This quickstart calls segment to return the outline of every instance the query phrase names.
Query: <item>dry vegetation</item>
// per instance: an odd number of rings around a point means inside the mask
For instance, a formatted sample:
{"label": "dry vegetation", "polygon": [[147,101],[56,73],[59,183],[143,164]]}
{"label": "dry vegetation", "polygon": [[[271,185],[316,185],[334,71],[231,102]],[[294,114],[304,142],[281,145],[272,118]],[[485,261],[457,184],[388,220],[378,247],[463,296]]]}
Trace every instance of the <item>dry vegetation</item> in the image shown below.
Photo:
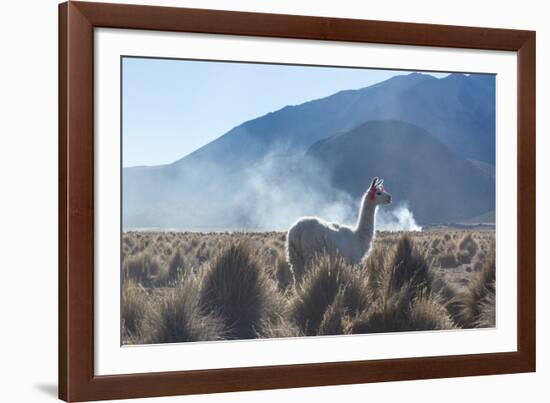
{"label": "dry vegetation", "polygon": [[285,257],[285,233],[223,233],[127,232],[123,234],[122,299],[122,344],[163,343],[214,340],[284,337],[485,327],[495,327],[495,264],[493,231],[435,230],[416,233],[379,232],[369,258],[360,265],[350,266],[342,260],[322,256],[309,267],[302,283],[295,284]]}

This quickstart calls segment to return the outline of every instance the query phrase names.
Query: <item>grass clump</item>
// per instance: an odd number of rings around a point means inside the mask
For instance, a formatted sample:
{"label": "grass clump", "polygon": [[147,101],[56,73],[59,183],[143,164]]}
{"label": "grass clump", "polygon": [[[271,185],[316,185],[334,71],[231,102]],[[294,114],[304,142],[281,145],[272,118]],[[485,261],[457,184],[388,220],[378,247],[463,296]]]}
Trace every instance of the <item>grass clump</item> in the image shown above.
{"label": "grass clump", "polygon": [[463,264],[469,264],[471,263],[479,248],[477,243],[473,238],[471,234],[466,234],[463,238],[459,244],[459,251],[457,256],[459,261]]}
{"label": "grass clump", "polygon": [[490,290],[485,297],[482,298],[478,303],[479,309],[479,313],[473,323],[475,328],[490,328],[495,327],[496,323],[496,312],[495,287],[493,283],[489,290]]}
{"label": "grass clump", "polygon": [[340,259],[321,255],[310,265],[302,281],[296,285],[286,258],[285,234],[278,232],[218,232],[214,233],[131,231],[123,233],[122,251],[121,344],[166,343],[211,340],[288,337],[449,329],[457,327],[493,327],[495,323],[495,296],[494,231],[450,231],[445,229],[410,233],[378,231],[368,256],[361,264],[351,265]]}
{"label": "grass clump", "polygon": [[452,329],[456,327],[452,319],[446,309],[439,302],[436,296],[425,291],[421,293],[411,302],[408,298],[410,291],[406,285],[399,290],[387,294],[373,305],[370,310],[350,322],[346,331],[348,333],[381,333],[411,331]]}
{"label": "grass clump", "polygon": [[382,292],[384,292],[388,280],[387,261],[387,250],[384,248],[373,248],[367,258],[363,263],[363,270],[368,274],[368,283],[369,291],[373,299],[377,299],[381,297]]}
{"label": "grass clump", "polygon": [[[341,317],[344,313],[348,315],[356,315],[368,308],[369,302],[367,276],[356,268],[345,263],[342,258],[332,258],[328,256],[322,256],[315,261],[310,272],[306,275],[301,286],[297,288],[295,297],[291,302],[291,315],[305,335],[317,335],[322,327],[326,330],[335,328],[335,317]],[[334,316],[331,320],[325,315]],[[334,312],[329,315],[326,311]],[[326,324],[330,321],[331,325]]]}
{"label": "grass clump", "polygon": [[440,301],[439,294],[443,289],[443,283],[440,278],[435,275],[424,255],[420,253],[408,235],[402,235],[393,251],[386,260],[375,253],[366,262],[367,269],[376,280],[371,286],[375,288],[372,294],[375,298],[369,309],[349,322],[345,331],[347,333],[377,333],[441,329],[449,329],[455,326],[450,316]]}
{"label": "grass clump", "polygon": [[389,262],[388,270],[390,274],[389,283],[388,285],[392,292],[397,292],[403,289],[407,289],[407,296],[411,299],[419,292],[423,290],[431,291],[431,287],[434,276],[426,259],[414,246],[413,242],[407,235],[403,235],[398,242],[392,257]]}
{"label": "grass clump", "polygon": [[447,254],[443,254],[438,257],[438,262],[440,266],[446,268],[450,268],[458,266],[458,262],[457,258],[454,253],[445,253]]}
{"label": "grass clump", "polygon": [[304,336],[304,335],[300,328],[291,320],[285,316],[279,315],[274,318],[269,318],[262,322],[261,331],[258,335],[258,337],[263,338],[298,337]]}
{"label": "grass clump", "polygon": [[123,274],[124,280],[134,282],[148,288],[153,287],[165,286],[168,282],[168,272],[160,259],[149,251],[144,250],[136,254],[125,258],[123,266]]}
{"label": "grass clump", "polygon": [[294,284],[294,278],[291,271],[290,266],[285,257],[281,256],[278,256],[275,263],[275,275],[279,291],[284,292],[288,291]]}
{"label": "grass clump", "polygon": [[125,284],[122,292],[121,311],[121,321],[122,343],[125,344],[130,344],[138,342],[143,339],[143,335],[142,324],[148,308],[149,300],[146,291],[139,285],[132,281],[130,281]]}
{"label": "grass clump", "polygon": [[168,281],[170,284],[174,284],[178,282],[183,276],[185,272],[185,262],[180,250],[176,249],[171,255],[168,265]]}
{"label": "grass clump", "polygon": [[346,314],[347,310],[344,304],[344,293],[341,289],[336,296],[333,303],[327,307],[320,323],[317,334],[320,335],[334,335],[343,334],[345,331],[345,323],[349,320]]}
{"label": "grass clump", "polygon": [[262,332],[266,322],[276,317],[280,308],[280,304],[274,282],[267,276],[267,271],[260,267],[252,257],[250,249],[245,243],[238,243],[227,246],[215,259],[204,275],[200,295],[201,304],[207,311],[217,315],[223,320],[228,331],[227,337],[231,339],[246,339],[258,337]]}
{"label": "grass clump", "polygon": [[456,296],[450,301],[448,309],[453,314],[454,320],[464,328],[487,327],[495,327],[495,284],[496,278],[495,255],[493,251],[490,257],[470,281],[462,291],[458,292]]}
{"label": "grass clump", "polygon": [[414,331],[431,330],[440,330],[456,328],[456,325],[448,312],[440,302],[438,298],[432,294],[425,294],[415,300],[410,309],[408,324],[410,330]]}
{"label": "grass clump", "polygon": [[174,288],[169,288],[152,309],[148,309],[144,324],[144,343],[169,343],[226,339],[226,330],[222,321],[212,313],[205,313],[199,303],[199,294],[198,281],[194,279],[190,279]]}

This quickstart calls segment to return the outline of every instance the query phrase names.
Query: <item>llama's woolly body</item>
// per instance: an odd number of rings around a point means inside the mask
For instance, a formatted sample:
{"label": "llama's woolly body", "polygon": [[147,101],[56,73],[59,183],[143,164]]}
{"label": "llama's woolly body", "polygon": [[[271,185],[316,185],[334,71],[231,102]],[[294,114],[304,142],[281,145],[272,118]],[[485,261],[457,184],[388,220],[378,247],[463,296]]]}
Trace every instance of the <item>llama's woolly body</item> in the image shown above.
{"label": "llama's woolly body", "polygon": [[391,196],[384,191],[381,181],[376,177],[363,197],[358,220],[356,226],[352,227],[324,221],[316,217],[305,217],[298,220],[289,230],[287,236],[287,256],[296,282],[300,282],[304,276],[306,268],[318,255],[327,254],[334,257],[339,255],[351,264],[357,264],[368,255],[374,236],[376,208],[379,203],[391,203]]}
{"label": "llama's woolly body", "polygon": [[304,217],[297,221],[288,232],[288,259],[296,280],[300,281],[304,274],[305,268],[316,256],[323,253],[332,256],[340,256],[350,263],[355,264],[359,263],[368,252],[372,242],[372,236],[358,236],[354,228],[324,221],[316,217]]}

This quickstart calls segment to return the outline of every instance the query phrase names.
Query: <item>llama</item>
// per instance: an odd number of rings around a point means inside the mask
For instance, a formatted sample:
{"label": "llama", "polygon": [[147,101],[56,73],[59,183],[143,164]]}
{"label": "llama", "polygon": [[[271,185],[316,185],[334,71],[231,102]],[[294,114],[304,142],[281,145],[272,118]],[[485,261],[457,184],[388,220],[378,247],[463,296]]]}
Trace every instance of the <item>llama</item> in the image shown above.
{"label": "llama", "polygon": [[375,217],[378,205],[391,203],[391,195],[385,191],[382,180],[374,176],[368,189],[363,196],[357,222],[354,227],[324,221],[316,217],[301,217],[289,230],[287,236],[287,256],[296,285],[301,282],[305,273],[305,269],[318,254],[326,253],[331,256],[339,255],[350,264],[358,264],[369,253],[374,236],[375,228]]}

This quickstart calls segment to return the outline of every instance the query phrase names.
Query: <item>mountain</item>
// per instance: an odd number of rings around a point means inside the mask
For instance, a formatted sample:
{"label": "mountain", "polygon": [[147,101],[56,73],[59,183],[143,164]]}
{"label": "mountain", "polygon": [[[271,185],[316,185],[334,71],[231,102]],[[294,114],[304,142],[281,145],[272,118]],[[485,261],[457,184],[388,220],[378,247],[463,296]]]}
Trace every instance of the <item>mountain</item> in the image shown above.
{"label": "mountain", "polygon": [[180,171],[163,167],[134,169],[133,172],[142,171],[141,181],[130,183],[124,178],[124,222],[126,227],[155,227],[208,229],[285,229],[300,216],[314,215],[344,223],[352,223],[356,218],[358,201],[374,175],[385,178],[387,188],[397,205],[406,203],[420,224],[463,222],[471,217],[480,216],[495,209],[495,178],[488,173],[488,164],[470,160],[460,156],[424,129],[403,121],[369,121],[347,132],[321,140],[312,145],[301,158],[290,164],[282,164],[280,159],[268,158],[241,170],[231,172],[215,162],[195,162],[194,166]]}
{"label": "mountain", "polygon": [[260,159],[268,153],[274,153],[282,155],[301,153],[318,140],[347,131],[369,120],[401,120],[424,128],[460,155],[469,158],[495,164],[495,79],[493,75],[475,75],[453,74],[441,79],[425,74],[413,73],[408,75],[400,75],[366,88],[342,91],[327,97],[295,106],[287,106],[277,111],[243,123],[212,142],[174,163],[175,166],[196,161],[221,160],[228,164],[228,168],[246,166]]}
{"label": "mountain", "polygon": [[[282,109],[243,123],[212,142],[171,164],[152,167],[132,167],[123,169],[123,222],[126,227],[197,227],[230,228],[271,227],[274,221],[282,227],[301,215],[324,214],[329,218],[349,221],[353,218],[359,182],[353,186],[345,181],[345,176],[363,177],[354,171],[342,176],[345,184],[333,186],[327,179],[332,173],[326,171],[329,167],[339,173],[341,168],[331,165],[327,143],[341,148],[339,142],[367,121],[393,121],[388,127],[396,128],[397,121],[423,129],[420,144],[426,144],[426,151],[416,148],[424,160],[418,160],[419,168],[430,159],[434,162],[417,172],[438,177],[431,181],[441,190],[445,181],[458,183],[457,189],[463,189],[463,178],[457,177],[457,173],[471,174],[474,179],[483,175],[486,184],[494,183],[495,137],[495,76],[453,74],[439,79],[430,75],[414,73],[395,77],[367,88],[342,91],[327,97]],[[421,207],[415,191],[406,171],[390,171],[386,179],[394,191],[414,204],[412,212],[426,222],[449,221],[462,217],[462,211],[472,210],[469,218],[494,209],[494,199],[489,192],[484,203],[470,201],[464,206],[448,198],[454,209],[432,209]],[[377,136],[370,134],[366,143],[358,143],[357,148],[363,152],[363,158],[371,159],[370,151],[382,147],[386,156],[410,171],[414,161],[402,153],[417,145],[398,142],[409,138],[387,137],[391,144],[386,144]],[[368,170],[363,173],[368,176],[385,174],[369,169],[381,169],[378,165],[357,165]],[[442,196],[434,193],[427,196],[427,205],[431,206],[442,200]],[[304,159],[311,162],[314,154],[327,166],[319,164],[308,167]],[[380,132],[391,136],[390,130],[379,125]],[[440,147],[424,139],[426,132]],[[449,193],[461,199],[456,191],[449,189]],[[442,153],[448,160],[429,153]]]}
{"label": "mountain", "polygon": [[329,172],[331,184],[337,189],[341,190],[354,197],[361,196],[374,173],[385,179],[387,189],[396,201],[407,201],[417,220],[424,223],[459,222],[464,219],[480,215],[494,209],[495,201],[495,186],[494,177],[490,177],[473,162],[460,156],[425,130],[417,126],[399,121],[369,121],[345,133],[317,142],[308,150],[303,163],[310,166],[313,160],[322,166]]}

